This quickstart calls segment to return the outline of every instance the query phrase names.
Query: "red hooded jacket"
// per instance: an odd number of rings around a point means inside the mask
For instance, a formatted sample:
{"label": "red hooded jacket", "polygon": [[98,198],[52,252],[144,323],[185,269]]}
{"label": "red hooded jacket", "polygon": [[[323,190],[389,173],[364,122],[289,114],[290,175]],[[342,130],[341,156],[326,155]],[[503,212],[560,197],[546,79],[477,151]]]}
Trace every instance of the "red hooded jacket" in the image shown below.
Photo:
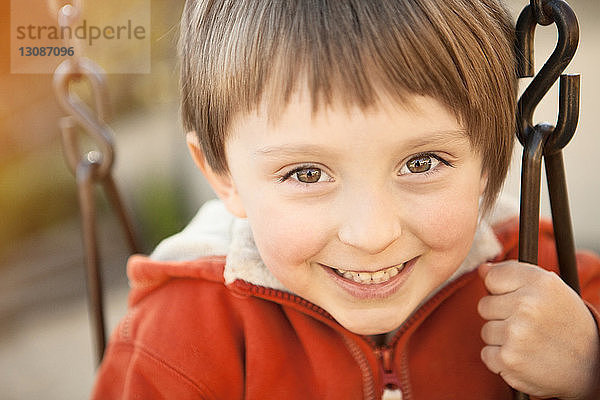
{"label": "red hooded jacket", "polygon": [[[132,283],[128,313],[113,334],[92,395],[94,399],[304,399],[377,399],[382,397],[385,387],[399,389],[403,399],[512,399],[512,391],[500,377],[487,369],[480,359],[480,351],[484,346],[479,333],[484,322],[477,313],[477,303],[487,292],[476,271],[469,272],[450,282],[414,312],[400,328],[389,345],[378,348],[369,338],[354,334],[342,327],[324,310],[299,297],[284,291],[260,286],[239,279],[225,285],[223,275],[225,257],[205,257],[192,261],[160,262],[141,256],[132,256],[127,269]],[[589,253],[579,253],[578,260],[582,293],[597,321],[600,304],[600,259]],[[494,261],[517,259],[518,225],[513,219],[493,228],[503,249]],[[557,263],[550,224],[542,223],[540,228],[539,265],[555,271]]]}

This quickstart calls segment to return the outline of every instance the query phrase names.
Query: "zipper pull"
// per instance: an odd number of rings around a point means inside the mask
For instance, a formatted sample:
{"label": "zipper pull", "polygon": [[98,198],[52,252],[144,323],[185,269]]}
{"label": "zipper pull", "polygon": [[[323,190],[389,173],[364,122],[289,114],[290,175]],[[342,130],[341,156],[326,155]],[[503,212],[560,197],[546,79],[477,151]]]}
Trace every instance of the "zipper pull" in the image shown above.
{"label": "zipper pull", "polygon": [[390,347],[384,347],[376,349],[375,353],[380,363],[380,369],[382,373],[383,381],[383,387],[387,389],[395,390],[399,390],[401,388],[399,379],[396,374],[394,370],[393,363],[393,349]]}

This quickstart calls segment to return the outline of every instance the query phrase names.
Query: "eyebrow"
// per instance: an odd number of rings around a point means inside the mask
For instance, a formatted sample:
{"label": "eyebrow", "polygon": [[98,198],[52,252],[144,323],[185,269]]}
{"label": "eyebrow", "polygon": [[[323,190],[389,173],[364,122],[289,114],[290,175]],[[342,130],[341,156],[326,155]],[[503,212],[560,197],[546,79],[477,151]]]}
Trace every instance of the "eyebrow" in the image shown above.
{"label": "eyebrow", "polygon": [[290,156],[322,155],[325,152],[322,146],[307,144],[296,145],[290,144],[284,144],[286,145],[274,146],[267,146],[259,149],[254,152],[255,155],[271,157]]}
{"label": "eyebrow", "polygon": [[466,129],[456,129],[458,130],[439,131],[435,131],[430,134],[425,135],[421,137],[415,138],[408,141],[402,143],[402,146],[408,148],[416,148],[434,145],[437,145],[443,143],[461,142],[466,138],[470,145],[470,138],[467,133]]}
{"label": "eyebrow", "polygon": [[[400,148],[413,149],[455,142],[461,142],[467,139],[470,145],[470,139],[465,129],[456,129],[458,130],[438,131],[434,131],[423,136],[399,143]],[[302,144],[298,145],[292,144],[284,144],[277,146],[266,146],[258,149],[253,153],[257,156],[274,157],[283,157],[308,156],[312,155],[317,156],[327,155],[329,151],[321,146],[310,144]]]}

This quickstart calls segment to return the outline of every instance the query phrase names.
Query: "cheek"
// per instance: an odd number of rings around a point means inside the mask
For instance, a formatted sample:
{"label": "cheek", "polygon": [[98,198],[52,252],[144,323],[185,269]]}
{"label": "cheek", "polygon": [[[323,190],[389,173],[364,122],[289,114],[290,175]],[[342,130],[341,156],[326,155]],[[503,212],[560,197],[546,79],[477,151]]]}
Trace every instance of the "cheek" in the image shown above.
{"label": "cheek", "polygon": [[263,201],[255,208],[247,211],[249,220],[257,247],[265,263],[274,274],[279,275],[284,271],[295,273],[294,269],[300,269],[305,266],[308,261],[324,247],[326,227],[323,219],[310,215],[310,210],[306,210],[296,207],[286,207],[285,202],[278,201],[274,203]]}
{"label": "cheek", "polygon": [[307,262],[322,249],[326,240],[327,224],[321,215],[314,215],[316,207],[309,205],[304,207],[297,202],[291,202],[282,197],[272,187],[272,182],[266,183],[262,182],[259,176],[250,177],[243,175],[237,182],[237,189],[243,203],[246,214],[253,233],[254,240],[263,261],[269,270],[289,289],[297,292],[301,292],[310,286],[310,272]]}
{"label": "cheek", "polygon": [[466,255],[471,244],[477,226],[479,211],[479,196],[477,188],[458,185],[451,190],[446,191],[443,195],[436,198],[419,209],[418,225],[414,225],[420,237],[431,250],[438,251],[443,251]]}
{"label": "cheek", "polygon": [[469,249],[477,226],[478,211],[478,203],[476,202],[470,207],[453,207],[447,206],[439,208],[434,215],[430,228],[431,233],[430,238],[430,247],[437,250],[451,250],[460,251],[461,249],[465,251]]}

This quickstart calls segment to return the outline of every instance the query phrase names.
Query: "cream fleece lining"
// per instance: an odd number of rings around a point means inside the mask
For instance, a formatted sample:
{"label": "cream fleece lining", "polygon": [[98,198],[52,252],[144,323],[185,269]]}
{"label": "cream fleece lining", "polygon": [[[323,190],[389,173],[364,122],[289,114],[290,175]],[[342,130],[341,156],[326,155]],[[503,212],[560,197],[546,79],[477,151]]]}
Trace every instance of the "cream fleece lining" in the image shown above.
{"label": "cream fleece lining", "polygon": [[[229,284],[238,279],[257,285],[289,292],[271,273],[262,261],[254,242],[251,229],[247,220],[237,218],[230,214],[219,200],[211,200],[206,203],[183,231],[162,241],[149,258],[159,261],[190,261],[201,257],[227,254],[224,275],[225,283]],[[475,269],[481,264],[495,257],[501,250],[501,246],[493,232],[491,226],[516,215],[518,207],[515,202],[503,199],[498,202],[491,215],[479,222],[472,246],[466,258],[454,274],[438,290],[460,276]]]}

